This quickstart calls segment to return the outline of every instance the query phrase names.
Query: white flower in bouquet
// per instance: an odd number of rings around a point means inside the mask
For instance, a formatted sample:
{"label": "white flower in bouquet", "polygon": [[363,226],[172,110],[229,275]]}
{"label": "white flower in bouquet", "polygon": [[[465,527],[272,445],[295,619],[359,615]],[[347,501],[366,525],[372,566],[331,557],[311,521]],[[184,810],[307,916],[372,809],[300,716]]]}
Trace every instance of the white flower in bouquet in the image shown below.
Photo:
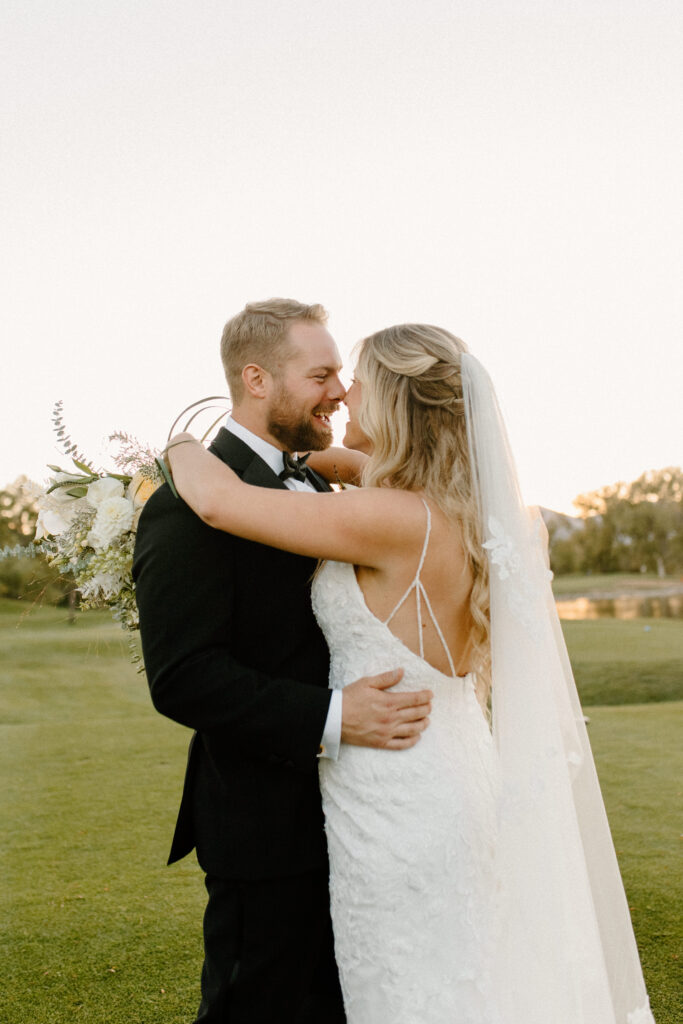
{"label": "white flower in bouquet", "polygon": [[123,497],[124,493],[124,486],[121,481],[110,476],[104,476],[88,485],[86,499],[93,507],[98,508],[105,499],[116,497]]}
{"label": "white flower in bouquet", "polygon": [[115,540],[132,527],[134,516],[134,508],[132,503],[126,498],[122,496],[112,496],[101,499],[97,507],[97,512],[91,529],[86,539],[88,544],[98,551],[104,550]]}
{"label": "white flower in bouquet", "polygon": [[56,504],[69,505],[77,500],[69,491],[71,488],[67,485],[77,486],[82,482],[78,475],[60,471],[56,471],[50,479],[52,484],[59,484],[60,486],[52,490],[48,496],[51,501]]}
{"label": "white flower in bouquet", "polygon": [[71,519],[63,515],[58,510],[47,508],[41,508],[38,513],[36,524],[35,541],[41,540],[49,536],[58,535],[67,531],[70,527],[71,523]]}
{"label": "white flower in bouquet", "polygon": [[83,599],[89,601],[102,599],[109,600],[117,596],[126,582],[126,581],[121,575],[107,572],[99,572],[91,579],[84,583],[80,588]]}
{"label": "white flower in bouquet", "polygon": [[81,507],[81,500],[68,493],[70,484],[76,485],[78,481],[70,474],[62,472],[56,472],[50,479],[52,485],[58,484],[62,485],[39,495],[37,503],[39,511],[37,520],[35,540],[40,540],[50,536],[58,536],[68,531],[71,527]]}

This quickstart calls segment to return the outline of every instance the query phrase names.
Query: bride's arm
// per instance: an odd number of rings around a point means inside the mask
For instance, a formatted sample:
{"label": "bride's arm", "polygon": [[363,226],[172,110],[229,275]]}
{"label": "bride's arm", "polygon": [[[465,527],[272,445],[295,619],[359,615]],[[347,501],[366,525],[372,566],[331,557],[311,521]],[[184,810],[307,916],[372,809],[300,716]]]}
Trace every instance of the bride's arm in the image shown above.
{"label": "bride's arm", "polygon": [[363,469],[369,457],[356,450],[337,447],[331,447],[322,451],[313,451],[308,455],[307,465],[320,475],[331,484],[338,483],[360,486]]}
{"label": "bride's arm", "polygon": [[375,488],[326,493],[310,493],[247,485],[225,464],[206,450],[200,443],[177,443],[192,438],[187,434],[179,434],[170,441],[167,457],[171,465],[175,484],[181,496],[204,522],[214,527],[254,541],[315,558],[329,559],[382,568],[398,550],[411,549],[419,543],[424,531],[424,508],[416,495],[403,491]]}

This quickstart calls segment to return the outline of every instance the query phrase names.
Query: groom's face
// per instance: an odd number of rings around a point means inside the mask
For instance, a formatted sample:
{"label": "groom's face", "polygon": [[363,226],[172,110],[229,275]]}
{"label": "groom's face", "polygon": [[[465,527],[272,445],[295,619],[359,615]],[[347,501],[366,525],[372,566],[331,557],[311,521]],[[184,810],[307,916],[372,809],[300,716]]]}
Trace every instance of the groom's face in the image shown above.
{"label": "groom's face", "polygon": [[341,359],[333,338],[322,324],[299,321],[291,325],[288,333],[289,347],[282,371],[272,378],[272,390],[268,412],[268,431],[287,451],[296,452],[326,449],[332,442],[331,414],[335,412],[345,395],[345,389],[339,377]]}

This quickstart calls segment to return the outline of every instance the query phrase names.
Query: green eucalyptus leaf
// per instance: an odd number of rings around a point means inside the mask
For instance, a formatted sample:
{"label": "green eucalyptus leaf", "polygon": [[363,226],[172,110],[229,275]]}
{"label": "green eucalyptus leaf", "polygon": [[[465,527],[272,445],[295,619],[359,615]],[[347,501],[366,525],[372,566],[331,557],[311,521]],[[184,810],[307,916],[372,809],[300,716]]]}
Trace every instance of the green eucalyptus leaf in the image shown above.
{"label": "green eucalyptus leaf", "polygon": [[160,458],[156,458],[155,461],[161,472],[166,482],[169,486],[174,497],[178,498],[179,496],[176,488],[164,460]]}
{"label": "green eucalyptus leaf", "polygon": [[65,491],[70,496],[76,498],[84,498],[87,494],[88,488],[85,486],[78,486]]}
{"label": "green eucalyptus leaf", "polygon": [[56,482],[49,487],[46,492],[48,494],[56,490],[71,487],[79,482],[77,479],[70,479],[68,480],[60,481]]}
{"label": "green eucalyptus leaf", "polygon": [[92,468],[80,461],[75,458],[71,458],[75,466],[84,473],[91,477],[96,476],[93,473]]}

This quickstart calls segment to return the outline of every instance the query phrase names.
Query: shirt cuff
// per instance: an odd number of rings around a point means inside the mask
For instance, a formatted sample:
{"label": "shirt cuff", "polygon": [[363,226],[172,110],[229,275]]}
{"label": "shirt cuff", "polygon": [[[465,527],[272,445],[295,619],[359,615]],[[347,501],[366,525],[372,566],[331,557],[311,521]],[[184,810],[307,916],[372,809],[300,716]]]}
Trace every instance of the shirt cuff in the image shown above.
{"label": "shirt cuff", "polygon": [[323,733],[318,757],[330,759],[336,761],[338,757],[341,740],[342,716],[342,690],[332,690],[331,697]]}

